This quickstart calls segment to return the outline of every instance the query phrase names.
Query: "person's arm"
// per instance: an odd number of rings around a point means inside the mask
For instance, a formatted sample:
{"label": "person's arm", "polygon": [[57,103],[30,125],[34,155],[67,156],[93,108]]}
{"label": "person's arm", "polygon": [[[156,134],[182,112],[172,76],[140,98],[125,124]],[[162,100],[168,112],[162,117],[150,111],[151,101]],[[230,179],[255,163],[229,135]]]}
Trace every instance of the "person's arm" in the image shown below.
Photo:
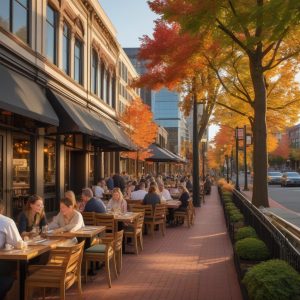
{"label": "person's arm", "polygon": [[110,199],[107,204],[106,208],[108,209],[112,209],[112,199]]}
{"label": "person's arm", "polygon": [[82,215],[79,212],[75,211],[75,213],[69,224],[65,225],[66,226],[61,227],[62,231],[68,231],[73,232],[78,230],[83,227],[84,227],[84,223]]}
{"label": "person's arm", "polygon": [[25,214],[23,213],[25,212],[21,212],[21,214],[19,216],[18,229],[20,234],[22,235],[26,235],[27,233],[26,228],[27,230],[28,220]]}
{"label": "person's arm", "polygon": [[7,230],[6,235],[6,243],[7,243],[15,247],[19,246],[18,245],[18,242],[22,240],[22,237],[21,237],[17,227],[13,220],[10,220]]}
{"label": "person's arm", "polygon": [[127,201],[124,199],[123,198],[122,205],[122,212],[125,213],[127,212]]}
{"label": "person's arm", "polygon": [[52,222],[51,221],[48,227],[50,230],[59,228],[60,226],[59,217],[60,219],[60,213],[56,216],[54,216]]}

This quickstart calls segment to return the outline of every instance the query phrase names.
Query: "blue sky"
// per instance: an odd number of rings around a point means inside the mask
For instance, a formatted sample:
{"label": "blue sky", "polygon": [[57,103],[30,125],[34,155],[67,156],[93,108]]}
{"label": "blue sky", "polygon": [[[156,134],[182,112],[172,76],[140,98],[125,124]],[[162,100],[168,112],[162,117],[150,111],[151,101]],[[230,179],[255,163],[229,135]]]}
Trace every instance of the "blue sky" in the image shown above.
{"label": "blue sky", "polygon": [[[111,21],[118,32],[117,37],[120,44],[124,47],[139,47],[140,45],[139,38],[144,35],[148,35],[152,37],[154,25],[153,21],[159,17],[151,11],[147,3],[147,0],[98,0],[107,15]],[[218,130],[218,126],[209,126],[209,139],[212,139]]]}
{"label": "blue sky", "polygon": [[98,0],[109,18],[112,22],[117,30],[118,34],[117,38],[122,47],[139,47],[140,43],[139,38],[146,34],[147,35],[152,36],[154,26],[153,22],[158,16],[151,11],[147,3],[147,0]]}

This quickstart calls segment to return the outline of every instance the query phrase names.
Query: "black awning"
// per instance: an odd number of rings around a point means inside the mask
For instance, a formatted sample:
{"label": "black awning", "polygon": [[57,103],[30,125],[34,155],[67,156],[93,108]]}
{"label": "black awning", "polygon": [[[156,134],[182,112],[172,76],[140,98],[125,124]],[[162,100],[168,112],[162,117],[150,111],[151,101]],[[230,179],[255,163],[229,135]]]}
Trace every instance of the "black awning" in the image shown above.
{"label": "black awning", "polygon": [[164,149],[164,150],[174,157],[179,163],[187,163],[186,160],[185,160],[178,155],[165,148]]}
{"label": "black awning", "polygon": [[2,65],[0,65],[0,108],[4,110],[12,112],[16,114],[30,118],[43,123],[58,126],[59,122],[58,118],[39,85],[33,81]]}
{"label": "black awning", "polygon": [[154,155],[150,156],[152,157],[146,158],[146,161],[157,162],[174,162],[176,163],[180,161],[172,155],[165,149],[155,144],[151,144],[149,147],[149,149],[152,153]]}
{"label": "black awning", "polygon": [[130,146],[129,137],[127,142],[125,137],[119,139],[114,135],[116,135],[115,131],[119,130],[121,132],[118,134],[123,136],[121,129],[117,127],[117,124],[108,126],[108,122],[113,122],[101,115],[69,100],[63,96],[53,91],[48,90],[47,95],[60,120],[60,124],[57,132],[61,134],[76,133],[81,133],[89,135],[93,137],[93,145],[104,151],[131,151],[132,147]]}

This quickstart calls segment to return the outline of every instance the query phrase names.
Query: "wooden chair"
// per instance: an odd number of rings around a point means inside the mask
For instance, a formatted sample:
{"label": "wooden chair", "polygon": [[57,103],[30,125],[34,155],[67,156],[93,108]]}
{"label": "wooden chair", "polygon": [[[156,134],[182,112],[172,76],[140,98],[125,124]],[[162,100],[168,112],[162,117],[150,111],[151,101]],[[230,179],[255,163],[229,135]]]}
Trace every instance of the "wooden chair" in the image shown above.
{"label": "wooden chair", "polygon": [[105,264],[105,268],[107,281],[110,289],[111,287],[111,277],[110,264],[112,260],[114,273],[116,277],[118,276],[116,266],[116,261],[114,247],[114,239],[112,238],[106,239],[104,238],[101,242],[101,243],[93,246],[85,250],[83,258],[84,262],[84,270],[85,282],[87,282],[87,271],[89,263],[90,262],[104,262]]}
{"label": "wooden chair", "polygon": [[129,226],[125,229],[124,234],[125,242],[127,242],[127,239],[130,238],[132,239],[134,244],[135,254],[139,255],[139,248],[142,252],[143,248],[143,232],[144,216],[144,212],[139,212],[139,214],[138,218],[136,218],[133,224],[134,225]]}
{"label": "wooden chair", "polygon": [[63,247],[57,248],[51,251],[48,263],[45,265],[33,265],[29,267],[29,272],[31,273],[27,278],[25,284],[25,300],[30,299],[33,288],[43,288],[45,299],[45,289],[47,287],[60,289],[60,299],[65,300],[65,291],[73,285],[77,280],[78,287],[78,291],[82,296],[81,279],[81,267],[84,245],[84,241],[71,247]]}
{"label": "wooden chair", "polygon": [[134,205],[131,207],[132,211],[132,212],[139,213],[139,212],[143,213],[144,216],[145,214],[145,205],[139,204],[135,205]]}
{"label": "wooden chair", "polygon": [[184,211],[175,211],[174,215],[175,221],[177,224],[179,221],[183,221],[184,224],[185,220],[189,229],[193,223],[194,225],[194,216],[192,200],[190,198],[188,201],[188,206],[186,210]]}
{"label": "wooden chair", "polygon": [[127,206],[129,211],[132,211],[132,207],[137,205],[141,205],[143,200],[127,200]]}
{"label": "wooden chair", "polygon": [[145,215],[144,224],[150,228],[152,239],[154,236],[154,229],[155,225],[158,225],[160,228],[162,235],[165,236],[165,227],[166,219],[165,212],[166,208],[164,204],[156,204],[153,212],[152,216],[146,215],[147,209],[145,209]]}
{"label": "wooden chair", "polygon": [[190,213],[190,221],[191,225],[194,225],[195,215],[196,217],[195,207],[194,207],[192,198],[190,198],[188,206]]}
{"label": "wooden chair", "polygon": [[82,216],[83,216],[84,224],[90,226],[94,226],[95,224],[95,212],[81,212]]}
{"label": "wooden chair", "polygon": [[117,232],[114,241],[114,250],[115,260],[117,272],[118,276],[119,275],[122,269],[122,247],[124,232],[124,230],[122,230]]}
{"label": "wooden chair", "polygon": [[115,223],[114,216],[113,214],[95,213],[95,225],[98,226],[106,226],[105,235],[105,237],[110,237],[114,238],[115,236],[116,227]]}

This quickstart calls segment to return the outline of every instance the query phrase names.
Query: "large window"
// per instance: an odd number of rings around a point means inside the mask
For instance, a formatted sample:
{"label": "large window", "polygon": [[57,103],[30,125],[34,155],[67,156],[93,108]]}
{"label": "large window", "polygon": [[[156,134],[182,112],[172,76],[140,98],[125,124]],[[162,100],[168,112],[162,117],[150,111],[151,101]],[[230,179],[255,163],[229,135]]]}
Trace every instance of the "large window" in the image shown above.
{"label": "large window", "polygon": [[93,49],[92,54],[92,59],[91,76],[91,89],[94,94],[97,94],[98,76],[98,56],[97,54]]}
{"label": "large window", "polygon": [[69,27],[66,23],[64,23],[63,30],[63,69],[66,74],[70,75],[70,43],[71,31]]}
{"label": "large window", "polygon": [[82,68],[82,43],[79,39],[75,39],[74,52],[74,80],[81,84],[83,83]]}
{"label": "large window", "polygon": [[108,80],[107,75],[107,71],[104,67],[103,74],[103,101],[107,102],[107,78]]}
{"label": "large window", "polygon": [[47,9],[47,15],[46,24],[47,28],[46,41],[46,55],[49,60],[53,63],[56,64],[56,46],[57,36],[56,38],[57,33],[56,22],[57,16],[56,11],[51,8],[48,4]]}
{"label": "large window", "polygon": [[12,32],[22,40],[27,43],[29,42],[29,25],[28,19],[29,21],[28,13],[29,15],[28,4],[28,0],[0,0],[0,26]]}

